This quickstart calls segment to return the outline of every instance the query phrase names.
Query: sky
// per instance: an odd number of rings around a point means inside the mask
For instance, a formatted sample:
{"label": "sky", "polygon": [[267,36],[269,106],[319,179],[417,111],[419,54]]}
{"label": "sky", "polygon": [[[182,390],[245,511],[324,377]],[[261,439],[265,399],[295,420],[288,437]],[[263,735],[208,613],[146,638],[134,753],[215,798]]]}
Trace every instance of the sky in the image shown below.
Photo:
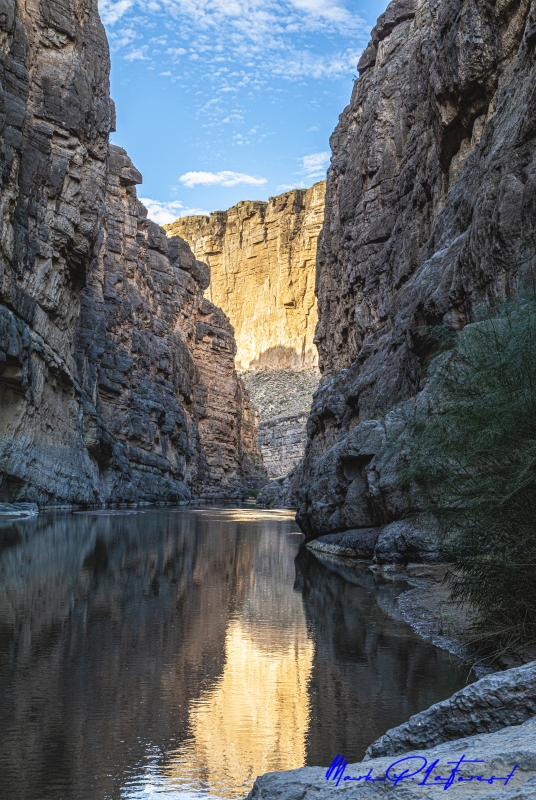
{"label": "sky", "polygon": [[111,141],[125,148],[145,180],[137,191],[153,219],[163,225],[181,216],[224,210],[242,200],[265,200],[292,188],[307,187],[324,178],[330,157],[329,138],[350,97],[358,60],[378,15],[385,9],[386,0],[148,0],[99,0],[100,13],[108,33],[112,60],[112,94],[117,108],[117,129]]}

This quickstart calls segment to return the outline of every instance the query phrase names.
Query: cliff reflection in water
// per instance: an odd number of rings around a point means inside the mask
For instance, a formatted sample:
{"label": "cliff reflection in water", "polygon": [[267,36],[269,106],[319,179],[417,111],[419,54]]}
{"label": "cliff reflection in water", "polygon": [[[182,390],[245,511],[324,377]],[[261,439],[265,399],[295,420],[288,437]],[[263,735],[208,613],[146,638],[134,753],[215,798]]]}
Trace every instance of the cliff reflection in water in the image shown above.
{"label": "cliff reflection in water", "polygon": [[3,799],[22,800],[171,797],[240,797],[259,773],[314,763],[327,764],[338,750],[356,759],[376,734],[462,685],[450,658],[417,639],[408,627],[392,620],[393,588],[377,586],[372,575],[351,584],[304,552],[298,558],[298,592],[293,588],[296,577],[295,558],[300,539],[290,514],[247,511],[150,509],[143,512],[52,514],[0,527],[0,769]]}

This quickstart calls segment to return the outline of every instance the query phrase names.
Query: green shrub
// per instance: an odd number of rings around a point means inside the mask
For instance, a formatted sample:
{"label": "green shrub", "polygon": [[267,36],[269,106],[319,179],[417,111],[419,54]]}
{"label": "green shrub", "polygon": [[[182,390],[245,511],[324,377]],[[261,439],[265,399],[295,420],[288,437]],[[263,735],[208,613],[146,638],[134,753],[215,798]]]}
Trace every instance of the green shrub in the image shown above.
{"label": "green shrub", "polygon": [[466,327],[456,339],[453,347],[433,361],[427,389],[408,421],[404,446],[406,457],[401,476],[402,484],[415,491],[424,510],[431,511],[439,522],[445,554],[452,567],[450,578],[452,597],[456,602],[468,602],[476,614],[475,639],[488,648],[509,650],[536,638],[536,300],[532,297],[519,299],[504,305],[495,317],[488,317]]}

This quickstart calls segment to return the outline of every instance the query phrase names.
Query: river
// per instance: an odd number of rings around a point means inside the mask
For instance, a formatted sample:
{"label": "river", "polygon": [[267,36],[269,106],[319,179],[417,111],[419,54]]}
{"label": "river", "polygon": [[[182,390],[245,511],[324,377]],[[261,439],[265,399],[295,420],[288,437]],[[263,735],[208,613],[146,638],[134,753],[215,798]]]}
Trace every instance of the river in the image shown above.
{"label": "river", "polygon": [[389,728],[463,687],[469,672],[456,658],[420,639],[397,613],[396,598],[408,585],[376,576],[367,568],[343,568],[323,563],[299,545],[302,538],[290,512],[237,509],[148,508],[136,510],[43,513],[32,519],[0,524],[0,795],[5,800],[183,800],[243,798],[259,773],[329,763],[338,752],[357,762],[368,744]]}

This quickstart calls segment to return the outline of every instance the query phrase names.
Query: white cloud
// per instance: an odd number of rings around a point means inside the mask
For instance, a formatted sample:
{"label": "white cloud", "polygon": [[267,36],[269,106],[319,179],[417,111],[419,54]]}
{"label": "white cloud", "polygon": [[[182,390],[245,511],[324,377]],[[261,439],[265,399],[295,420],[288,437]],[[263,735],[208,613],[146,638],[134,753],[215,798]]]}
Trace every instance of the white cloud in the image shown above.
{"label": "white cloud", "polygon": [[112,50],[116,51],[129,45],[139,37],[139,34],[130,26],[119,30],[116,32],[111,32],[109,35]]}
{"label": "white cloud", "polygon": [[[332,44],[323,53],[300,46],[305,37],[322,33],[350,37],[357,44],[364,44],[368,38],[368,26],[361,18],[346,7],[344,0],[157,0],[100,0],[101,13],[106,24],[112,26],[123,16],[135,10],[166,16],[170,29],[179,22],[182,44],[188,41],[190,60],[216,61],[225,57],[250,68],[262,68],[264,77],[268,74],[294,79],[304,78],[331,79],[354,70],[361,51],[355,47],[342,51],[338,48],[334,53]],[[174,58],[185,53],[183,47],[170,46],[166,54]],[[141,31],[147,27],[147,20],[140,17],[137,25]],[[128,20],[131,25],[134,17],[131,13]]]}
{"label": "white cloud", "polygon": [[326,151],[305,156],[301,158],[302,166],[300,171],[306,175],[308,180],[325,178],[330,159],[330,153]]}
{"label": "white cloud", "polygon": [[171,47],[166,50],[166,54],[176,57],[183,55],[187,52],[184,48],[171,48]]}
{"label": "white cloud", "polygon": [[146,54],[148,50],[148,45],[143,45],[142,47],[134,49],[124,56],[124,59],[128,61],[143,60],[150,60]]}
{"label": "white cloud", "polygon": [[272,74],[293,79],[305,78],[324,79],[330,79],[339,77],[356,69],[356,65],[364,48],[357,48],[326,55],[320,55],[309,50],[301,51],[293,49],[282,55],[275,55],[268,59],[269,70]]}
{"label": "white cloud", "polygon": [[242,173],[230,171],[209,172],[200,171],[186,173],[179,178],[180,182],[188,188],[192,188],[198,185],[218,185],[226,187],[231,187],[239,185],[243,185],[262,186],[268,182],[265,178],[252,176]]}
{"label": "white cloud", "polygon": [[354,19],[352,15],[345,7],[338,3],[328,0],[291,0],[292,5],[314,17],[320,17],[338,24],[345,25],[353,25]]}
{"label": "white cloud", "polygon": [[281,192],[287,192],[296,189],[304,188],[308,188],[304,182],[300,181],[295,183],[289,184],[281,184],[276,187],[276,191]]}
{"label": "white cloud", "polygon": [[120,19],[134,4],[136,0],[118,0],[114,3],[113,0],[99,0],[99,10],[104,24],[108,25],[112,25]]}
{"label": "white cloud", "polygon": [[163,202],[147,198],[140,198],[140,201],[144,204],[147,209],[149,218],[161,226],[173,222],[177,219],[186,216],[194,216],[196,215],[209,216],[211,212],[203,209],[185,207],[181,201]]}

